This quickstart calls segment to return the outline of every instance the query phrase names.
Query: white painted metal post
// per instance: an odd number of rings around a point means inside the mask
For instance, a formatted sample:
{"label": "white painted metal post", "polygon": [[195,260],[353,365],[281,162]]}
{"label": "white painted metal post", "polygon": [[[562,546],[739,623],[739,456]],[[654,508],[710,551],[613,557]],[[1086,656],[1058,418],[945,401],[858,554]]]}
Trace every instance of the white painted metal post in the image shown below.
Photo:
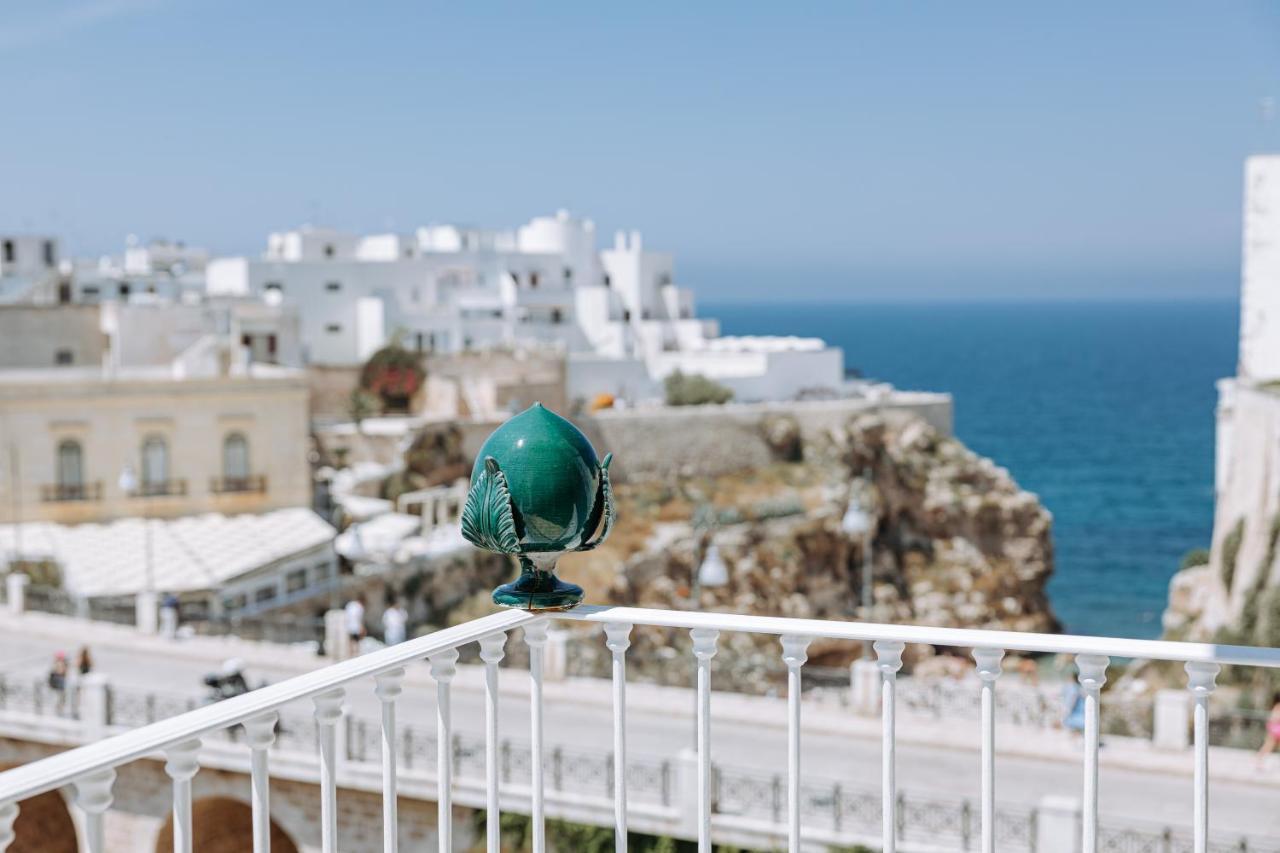
{"label": "white painted metal post", "polygon": [[545,834],[543,752],[543,707],[542,696],[544,648],[547,640],[547,620],[541,619],[523,626],[524,639],[529,649],[529,667],[531,683],[530,699],[532,824],[532,853],[545,853]]}
{"label": "white painted metal post", "polygon": [[1184,665],[1188,676],[1188,687],[1194,698],[1194,746],[1195,758],[1194,781],[1194,853],[1206,853],[1208,846],[1209,807],[1208,794],[1208,730],[1209,698],[1216,686],[1216,680],[1221,668],[1217,663],[1189,662]]}
{"label": "white painted metal post", "polygon": [[275,729],[278,719],[277,712],[269,713],[244,721],[248,745],[251,749],[251,799],[254,853],[270,853],[270,829],[268,751],[275,738]]}
{"label": "white painted metal post", "polygon": [[486,792],[487,796],[486,823],[487,853],[500,853],[501,844],[498,752],[499,748],[498,731],[499,665],[505,654],[507,635],[504,631],[480,639],[481,658],[485,665],[486,691]]}
{"label": "white painted metal post", "polygon": [[405,674],[404,668],[395,668],[375,676],[375,693],[381,704],[381,746],[383,801],[383,853],[398,853],[398,819],[396,701],[402,691],[402,685]]}
{"label": "white painted metal post", "polygon": [[456,673],[456,665],[459,655],[457,649],[448,649],[429,656],[431,674],[437,683],[437,772],[438,838],[440,853],[452,853],[452,772],[451,683]]}
{"label": "white painted metal post", "polygon": [[626,729],[626,668],[625,653],[630,644],[629,638],[632,627],[629,623],[610,622],[605,624],[606,645],[612,654],[612,672],[614,727],[614,800],[615,822],[615,853],[625,853],[627,846]]}
{"label": "white painted metal post", "polygon": [[802,679],[801,668],[807,660],[807,649],[813,638],[805,636],[783,635],[780,639],[783,652],[782,657],[788,671],[788,834],[790,853],[799,853],[801,830],[800,811],[801,789],[800,758],[800,736]]}
{"label": "white painted metal post", "polygon": [[192,829],[192,804],[191,781],[199,768],[198,755],[201,744],[200,739],[192,739],[168,747],[165,751],[166,758],[165,771],[173,781],[172,807],[173,821],[173,853],[192,853],[193,838]]}
{"label": "white painted metal post", "polygon": [[707,628],[693,628],[691,632],[694,654],[697,661],[697,739],[698,761],[698,814],[699,822],[698,837],[699,853],[711,853],[711,767],[710,744],[710,693],[711,661],[717,651],[718,630]]}
{"label": "white painted metal post", "polygon": [[337,853],[337,829],[336,778],[337,768],[336,727],[342,716],[344,690],[340,688],[313,697],[315,718],[319,724],[321,800],[321,827],[322,853]]}
{"label": "white painted metal post", "polygon": [[15,834],[14,825],[19,813],[19,806],[14,802],[0,804],[0,853],[4,853],[15,840]]}
{"label": "white painted metal post", "polygon": [[1100,732],[1100,691],[1106,680],[1106,670],[1110,661],[1108,656],[1079,653],[1076,657],[1079,681],[1081,685],[1085,702],[1084,758],[1082,844],[1083,853],[1096,853],[1098,837],[1097,828],[1098,798],[1098,752]]}
{"label": "white painted metal post", "polygon": [[112,789],[116,776],[114,768],[98,771],[74,781],[75,803],[84,813],[84,853],[107,853],[103,828],[103,815],[113,802]]}
{"label": "white painted metal post", "polygon": [[896,765],[895,700],[896,676],[902,665],[902,655],[906,644],[899,641],[877,640],[873,645],[881,675],[882,755],[882,853],[896,853],[896,822],[897,818]]}
{"label": "white painted metal post", "polygon": [[981,791],[982,853],[994,853],[995,849],[995,683],[1002,671],[1003,649],[977,648],[973,650],[977,674],[981,682],[982,752]]}

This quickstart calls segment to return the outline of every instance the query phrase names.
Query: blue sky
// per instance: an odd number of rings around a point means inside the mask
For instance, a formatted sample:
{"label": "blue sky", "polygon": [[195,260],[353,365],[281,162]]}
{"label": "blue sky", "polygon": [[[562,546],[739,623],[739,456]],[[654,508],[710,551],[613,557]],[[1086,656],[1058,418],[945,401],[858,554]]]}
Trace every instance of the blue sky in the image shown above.
{"label": "blue sky", "polygon": [[1242,158],[1258,149],[1280,150],[1280,119],[1264,128],[1259,99],[1280,94],[1280,6],[1262,3],[898,4],[512,4],[163,2],[156,0],[6,3],[0,50],[5,109],[0,136],[0,230],[55,231],[77,254],[119,250],[126,233],[184,239],[223,253],[258,253],[268,231],[314,220],[356,230],[402,229],[433,220],[508,225],[563,206],[593,217],[603,230],[641,228],[648,244],[676,252],[678,275],[706,300],[777,298],[860,299],[1231,295],[1237,287]]}

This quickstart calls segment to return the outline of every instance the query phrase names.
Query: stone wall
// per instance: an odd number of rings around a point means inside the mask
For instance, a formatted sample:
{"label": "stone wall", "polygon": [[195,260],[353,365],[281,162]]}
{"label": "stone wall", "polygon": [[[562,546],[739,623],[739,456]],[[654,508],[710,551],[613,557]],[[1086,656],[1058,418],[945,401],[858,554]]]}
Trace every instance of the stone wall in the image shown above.
{"label": "stone wall", "polygon": [[[617,481],[659,479],[681,476],[713,476],[759,468],[778,459],[769,427],[783,417],[795,423],[802,444],[812,442],[843,426],[853,416],[874,411],[897,425],[918,417],[947,437],[952,433],[952,400],[949,394],[896,392],[882,399],[849,399],[779,403],[735,404],[606,411],[589,414],[566,414],[585,432],[600,453],[613,452],[616,460],[611,470]],[[466,454],[473,459],[487,436],[500,424],[495,421],[478,421],[462,424]]]}

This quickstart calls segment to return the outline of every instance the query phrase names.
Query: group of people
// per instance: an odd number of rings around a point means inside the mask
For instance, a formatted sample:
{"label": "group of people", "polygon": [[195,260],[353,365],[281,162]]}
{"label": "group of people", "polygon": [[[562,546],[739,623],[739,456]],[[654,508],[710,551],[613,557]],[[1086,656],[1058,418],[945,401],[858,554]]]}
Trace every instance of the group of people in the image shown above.
{"label": "group of people", "polygon": [[54,692],[58,712],[61,713],[66,706],[68,692],[74,697],[80,681],[92,671],[93,667],[92,657],[87,646],[82,646],[77,653],[74,668],[69,664],[66,653],[62,651],[56,652],[47,680],[48,687]]}
{"label": "group of people", "polygon": [[[408,613],[395,597],[389,597],[381,618],[383,643],[389,646],[404,642],[407,636]],[[368,636],[366,621],[366,604],[364,594],[358,594],[344,606],[344,622],[352,653],[357,652],[360,642]]]}

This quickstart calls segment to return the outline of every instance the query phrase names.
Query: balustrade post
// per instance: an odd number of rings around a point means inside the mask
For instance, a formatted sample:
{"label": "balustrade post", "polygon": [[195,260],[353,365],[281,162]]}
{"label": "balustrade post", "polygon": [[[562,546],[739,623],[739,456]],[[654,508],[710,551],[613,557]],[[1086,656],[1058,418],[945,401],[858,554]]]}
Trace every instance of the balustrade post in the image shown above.
{"label": "balustrade post", "polygon": [[1096,853],[1098,840],[1097,824],[1098,802],[1098,750],[1100,734],[1100,691],[1106,680],[1106,671],[1110,661],[1108,656],[1089,654],[1078,654],[1076,658],[1079,682],[1081,686],[1085,703],[1084,756],[1082,847],[1085,853]]}
{"label": "balustrade post", "polygon": [[192,853],[193,838],[192,823],[192,804],[191,781],[199,769],[198,755],[201,745],[200,739],[192,739],[171,746],[165,749],[166,761],[164,768],[172,780],[173,853]]}
{"label": "balustrade post", "polygon": [[110,687],[107,677],[101,673],[89,673],[82,678],[78,687],[78,694],[80,721],[86,737],[90,741],[99,740],[107,736],[110,723]]}
{"label": "balustrade post", "polygon": [[899,641],[877,640],[873,645],[881,678],[882,740],[882,853],[896,853],[897,832],[896,747],[896,675],[902,666],[902,655],[906,645]]}
{"label": "balustrade post", "polygon": [[274,711],[243,722],[246,738],[251,751],[251,800],[254,853],[269,853],[270,839],[268,751],[274,741],[278,716]]}
{"label": "balustrade post", "polygon": [[544,781],[543,758],[543,703],[542,696],[543,674],[543,654],[547,639],[548,621],[544,618],[523,626],[524,639],[529,649],[529,668],[531,684],[530,695],[530,720],[531,742],[530,747],[532,810],[532,853],[545,853]]}
{"label": "balustrade post", "polygon": [[381,704],[381,746],[383,801],[383,853],[398,853],[398,827],[396,701],[401,693],[405,670],[401,667],[375,675],[375,693]]}
{"label": "balustrade post", "polygon": [[7,607],[11,615],[22,615],[26,609],[26,592],[30,579],[28,575],[20,572],[8,574],[6,581]]}
{"label": "balustrade post", "polygon": [[1194,853],[1206,853],[1208,846],[1209,807],[1208,792],[1208,731],[1209,699],[1216,686],[1216,679],[1222,668],[1216,663],[1188,662],[1184,665],[1188,676],[1188,688],[1194,698],[1194,746],[1195,758],[1194,781]]}
{"label": "balustrade post", "polygon": [[9,802],[0,805],[0,853],[4,853],[15,840],[15,834],[14,825],[19,813],[19,807],[17,803]]}
{"label": "balustrade post", "polygon": [[486,842],[488,853],[500,853],[501,841],[500,810],[498,718],[499,686],[499,666],[504,657],[508,634],[504,631],[480,639],[480,656],[485,665],[486,769]]}
{"label": "balustrade post", "polygon": [[995,853],[995,758],[995,683],[1002,672],[1003,649],[977,648],[973,650],[977,674],[981,682],[982,750],[981,791],[981,825],[983,853]]}
{"label": "balustrade post", "polygon": [[801,788],[800,757],[800,735],[802,680],[801,668],[807,660],[807,649],[813,638],[805,636],[783,635],[780,639],[783,660],[788,670],[788,834],[790,853],[799,853],[801,832],[800,811]]}
{"label": "balustrade post", "polygon": [[437,773],[438,839],[440,853],[452,853],[452,789],[453,743],[451,724],[451,683],[456,673],[456,665],[459,655],[457,649],[447,649],[429,656],[431,674],[437,683]]}
{"label": "balustrade post", "polygon": [[322,853],[337,853],[337,814],[336,791],[337,761],[337,728],[343,714],[342,707],[345,694],[342,687],[313,697],[314,715],[319,727],[321,797],[321,827]]}
{"label": "balustrade post", "polygon": [[694,653],[697,663],[697,711],[696,715],[698,766],[698,806],[699,824],[698,835],[699,853],[711,853],[711,766],[710,743],[710,698],[711,660],[716,655],[719,630],[707,628],[693,628],[691,632]]}
{"label": "balustrade post", "polygon": [[74,801],[84,814],[84,853],[106,853],[103,820],[103,816],[113,802],[112,789],[116,776],[115,769],[105,769],[74,780]]}
{"label": "balustrade post", "polygon": [[615,824],[615,853],[625,853],[627,846],[626,728],[626,665],[625,654],[630,645],[630,634],[632,627],[630,623],[610,622],[604,625],[606,644],[612,655],[612,677],[614,724],[613,777]]}

